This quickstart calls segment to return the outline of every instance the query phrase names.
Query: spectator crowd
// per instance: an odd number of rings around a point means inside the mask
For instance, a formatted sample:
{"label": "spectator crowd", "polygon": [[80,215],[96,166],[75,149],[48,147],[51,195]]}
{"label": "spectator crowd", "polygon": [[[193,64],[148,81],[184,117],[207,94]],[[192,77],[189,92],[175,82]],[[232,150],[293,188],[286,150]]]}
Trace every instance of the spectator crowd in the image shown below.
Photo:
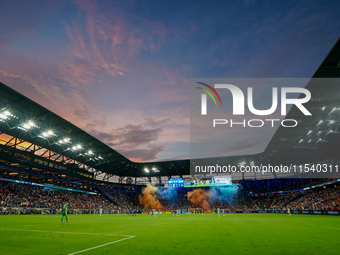
{"label": "spectator crowd", "polygon": [[[69,213],[98,213],[101,208],[104,213],[128,213],[134,211],[138,212],[149,211],[139,204],[139,197],[141,190],[108,187],[97,187],[96,194],[83,193],[71,191],[50,189],[46,187],[5,181],[0,181],[0,214],[28,214],[32,213],[53,214],[59,213],[64,203],[69,202]],[[290,209],[291,210],[340,210],[340,190],[339,185],[334,184],[301,191],[283,193],[261,194],[256,194],[251,192],[260,190],[260,183],[264,186],[263,190],[268,190],[269,186],[282,185],[283,179],[269,183],[266,181],[241,183],[242,187],[241,191],[235,194],[227,200],[222,200],[209,201],[209,210],[214,212],[218,208],[228,211],[256,211],[265,210],[269,211],[284,210]],[[186,195],[189,189],[181,188],[177,190],[177,195],[169,199],[160,196],[159,199],[162,205],[164,211],[173,211],[178,209],[189,211],[197,206],[188,201]],[[292,181],[294,187],[300,188],[304,185],[316,184],[313,179],[309,184],[306,179],[299,181]]]}

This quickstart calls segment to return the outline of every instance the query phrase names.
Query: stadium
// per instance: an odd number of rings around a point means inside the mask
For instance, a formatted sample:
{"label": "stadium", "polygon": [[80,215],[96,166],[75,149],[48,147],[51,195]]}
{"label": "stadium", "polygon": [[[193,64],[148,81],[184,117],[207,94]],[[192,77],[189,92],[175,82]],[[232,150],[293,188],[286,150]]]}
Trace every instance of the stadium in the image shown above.
{"label": "stadium", "polygon": [[[293,129],[280,125],[262,152],[242,155],[238,154],[220,157],[192,158],[141,162],[129,159],[104,140],[98,138],[52,111],[14,89],[15,86],[0,82],[0,216],[1,254],[339,254],[340,245],[340,86],[337,78],[340,78],[340,39],[338,39],[304,88],[310,91],[312,99],[304,105],[310,111],[312,116],[301,115],[300,109],[293,105],[283,120],[295,119],[299,126]],[[193,176],[192,169],[199,165],[213,164],[217,162],[222,166],[227,165],[232,166],[223,173],[203,173]],[[289,171],[251,171],[265,164],[297,166],[299,171],[290,166]],[[331,82],[312,82],[321,79],[331,79]]]}

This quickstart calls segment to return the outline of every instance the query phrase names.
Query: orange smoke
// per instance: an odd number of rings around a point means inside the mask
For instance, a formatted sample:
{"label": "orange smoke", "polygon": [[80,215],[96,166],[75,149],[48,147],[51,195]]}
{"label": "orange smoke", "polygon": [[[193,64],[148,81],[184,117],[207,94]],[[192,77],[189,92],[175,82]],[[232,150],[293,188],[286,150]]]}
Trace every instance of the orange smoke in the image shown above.
{"label": "orange smoke", "polygon": [[206,192],[204,189],[196,189],[192,191],[187,193],[187,196],[188,200],[196,206],[198,207],[202,207],[204,209],[209,209],[209,203],[207,202],[207,198],[209,194],[207,190]]}
{"label": "orange smoke", "polygon": [[142,194],[139,195],[139,203],[144,206],[145,209],[152,209],[161,210],[163,207],[157,197],[157,187],[154,186],[150,184],[148,184],[147,187],[142,190]]}

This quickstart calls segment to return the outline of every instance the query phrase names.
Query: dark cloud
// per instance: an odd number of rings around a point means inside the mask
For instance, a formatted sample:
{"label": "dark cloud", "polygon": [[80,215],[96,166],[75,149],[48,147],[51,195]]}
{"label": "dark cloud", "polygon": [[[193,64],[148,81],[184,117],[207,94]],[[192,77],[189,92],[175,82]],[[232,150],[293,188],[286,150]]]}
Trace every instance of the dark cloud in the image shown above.
{"label": "dark cloud", "polygon": [[[157,155],[165,149],[165,147],[161,145],[151,145],[146,148],[141,148],[129,151],[122,151],[122,154],[127,157],[131,159],[133,161],[152,161],[157,159]],[[135,157],[138,156],[138,158]]]}
{"label": "dark cloud", "polygon": [[117,133],[120,144],[129,144],[137,146],[149,143],[150,142],[155,141],[158,137],[159,133],[163,130],[160,128],[147,128],[140,125],[127,124],[127,125],[122,128],[117,129]]}
{"label": "dark cloud", "polygon": [[100,131],[91,130],[90,133],[96,137],[96,138],[110,146],[113,146],[117,144],[113,141],[115,141],[116,137],[114,134]]}
{"label": "dark cloud", "polygon": [[155,126],[159,126],[168,121],[169,120],[171,119],[168,118],[159,120],[155,120],[149,117],[145,118],[144,117],[144,122],[146,126],[155,127]]}
{"label": "dark cloud", "polygon": [[163,123],[167,121],[167,119],[159,120],[155,120],[151,118],[145,118],[142,124],[133,124],[129,123],[120,128],[114,129],[110,132],[97,131],[94,126],[89,132],[97,138],[116,150],[118,151],[126,157],[136,161],[148,161],[157,159],[157,154],[164,150],[164,146],[155,145],[151,144],[158,139],[159,135],[163,130],[160,126]]}
{"label": "dark cloud", "polygon": [[161,128],[145,128],[142,124],[136,125],[132,124],[128,124],[123,127],[116,129],[114,129],[110,132],[104,132],[93,130],[89,132],[97,138],[110,146],[118,146],[127,145],[135,147],[147,144],[154,141],[158,138],[159,134],[162,130]]}

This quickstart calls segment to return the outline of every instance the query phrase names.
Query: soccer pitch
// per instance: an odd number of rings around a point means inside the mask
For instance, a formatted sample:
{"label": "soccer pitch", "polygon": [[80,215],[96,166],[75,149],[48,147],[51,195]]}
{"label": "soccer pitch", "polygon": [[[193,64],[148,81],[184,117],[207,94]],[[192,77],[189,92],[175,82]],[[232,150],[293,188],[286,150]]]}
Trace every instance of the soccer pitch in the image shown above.
{"label": "soccer pitch", "polygon": [[158,215],[154,217],[146,215],[138,215],[134,217],[123,215],[74,215],[69,215],[70,224],[60,225],[60,215],[26,215],[0,216],[1,221],[0,234],[1,238],[0,247],[0,254],[132,254],[158,254],[250,254],[339,254],[340,248],[340,217],[331,216],[272,214],[228,214],[219,216],[212,214],[200,214],[198,215],[182,215],[178,217],[171,215]]}

